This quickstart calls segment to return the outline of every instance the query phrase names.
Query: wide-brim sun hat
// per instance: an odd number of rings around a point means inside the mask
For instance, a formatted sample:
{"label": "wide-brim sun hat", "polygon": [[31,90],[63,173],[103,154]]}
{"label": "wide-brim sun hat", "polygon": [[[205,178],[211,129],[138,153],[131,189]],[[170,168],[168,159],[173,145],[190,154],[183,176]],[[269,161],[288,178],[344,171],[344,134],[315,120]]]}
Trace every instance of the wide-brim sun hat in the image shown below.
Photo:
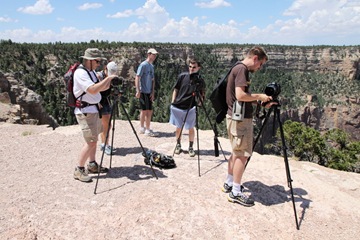
{"label": "wide-brim sun hat", "polygon": [[102,54],[102,53],[99,49],[95,48],[89,48],[85,50],[84,56],[80,56],[80,58],[83,58],[88,60],[92,60],[99,59],[97,60],[105,59]]}

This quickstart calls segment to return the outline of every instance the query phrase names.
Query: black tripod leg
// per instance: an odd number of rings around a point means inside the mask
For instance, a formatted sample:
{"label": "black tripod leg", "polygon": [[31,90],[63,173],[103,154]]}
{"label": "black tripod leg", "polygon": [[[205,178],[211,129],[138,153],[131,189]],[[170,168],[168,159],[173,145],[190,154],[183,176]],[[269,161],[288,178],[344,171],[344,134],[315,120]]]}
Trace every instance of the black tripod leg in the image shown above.
{"label": "black tripod leg", "polygon": [[280,111],[277,107],[276,109],[276,112],[277,120],[279,124],[280,131],[282,144],[284,159],[286,171],[288,186],[290,189],[293,206],[294,213],[296,225],[297,230],[299,230],[299,224],[298,222],[296,209],[294,195],[292,185],[292,181],[290,174],[290,170],[288,160],[287,152],[287,148],[285,144],[285,139],[282,124],[280,120]]}
{"label": "black tripod leg", "polygon": [[[150,155],[149,157],[145,150],[138,136],[134,127],[126,110],[122,102],[120,102],[120,104],[124,112],[131,127],[133,131],[133,132],[137,139],[145,157],[146,157],[149,162],[152,162],[149,159]],[[155,176],[157,180],[158,178],[151,164],[150,165],[150,166],[154,176]]]}
{"label": "black tripod leg", "polygon": [[195,108],[196,120],[195,125],[197,136],[197,149],[198,153],[197,151],[198,161],[198,171],[199,177],[201,176],[200,171],[200,156],[199,143],[199,139],[198,124],[198,107],[196,104]]}
{"label": "black tripod leg", "polygon": [[[110,169],[112,165],[113,147],[114,140],[115,124],[115,119],[117,115],[116,113],[115,115],[115,111],[117,114],[118,108],[117,110],[117,105],[114,105],[113,108],[116,107],[116,110],[115,108],[114,113],[112,117],[112,131],[111,146],[110,144],[111,148],[110,161],[110,167],[109,165]],[[105,142],[107,141],[108,137],[109,134],[107,133],[106,139]],[[108,127],[108,131],[109,133],[109,128]],[[111,123],[111,120],[110,121]]]}
{"label": "black tripod leg", "polygon": [[[265,117],[264,121],[256,138],[253,144],[253,146],[252,150],[254,151],[255,148],[258,142],[258,141],[260,138],[265,126],[266,126],[267,123],[270,115],[273,109],[272,106],[268,111]],[[249,156],[247,161],[245,165],[245,170],[251,158],[251,156]]]}
{"label": "black tripod leg", "polygon": [[[108,124],[108,129],[106,135],[106,136],[104,144],[105,144],[104,148],[102,152],[101,160],[99,166],[100,170],[101,169],[104,157],[105,150],[107,139],[108,141],[109,133],[110,129],[111,119],[113,119],[112,132],[112,138],[111,149],[113,146],[113,142],[115,127],[115,108],[117,105],[117,100],[114,100],[113,104],[111,108],[111,111],[110,120]],[[97,179],[96,182],[94,192],[94,194],[96,194],[97,186],[98,186],[98,182],[100,174],[100,171],[98,171]],[[112,157],[112,153],[110,156],[110,169],[111,167]]]}
{"label": "black tripod leg", "polygon": [[203,103],[203,101],[200,95],[200,93],[196,93],[198,94],[198,98],[200,101],[202,107],[205,113],[207,120],[208,120],[211,127],[214,133],[214,141],[215,155],[216,157],[219,156],[217,147],[220,146],[220,148],[224,157],[225,160],[227,160],[224,152],[220,143],[218,139],[218,132],[216,126],[216,124],[213,125],[210,119],[209,114],[208,114],[206,109]]}

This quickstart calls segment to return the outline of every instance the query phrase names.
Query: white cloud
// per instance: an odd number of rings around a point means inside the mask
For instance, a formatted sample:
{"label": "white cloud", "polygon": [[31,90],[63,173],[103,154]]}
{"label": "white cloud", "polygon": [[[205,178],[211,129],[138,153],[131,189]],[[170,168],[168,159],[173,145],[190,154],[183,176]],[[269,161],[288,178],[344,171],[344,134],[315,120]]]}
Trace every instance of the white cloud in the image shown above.
{"label": "white cloud", "polygon": [[211,8],[228,7],[232,5],[230,3],[223,0],[213,0],[209,2],[197,2],[196,1],[195,6],[197,6],[201,8]]}
{"label": "white cloud", "polygon": [[134,15],[134,11],[132,10],[126,10],[122,12],[118,12],[112,15],[111,16],[110,14],[106,16],[109,18],[125,18],[130,17]]}
{"label": "white cloud", "polygon": [[[354,4],[354,1],[348,0],[295,0],[291,6],[282,13],[289,18],[286,20],[277,20],[264,29],[256,29],[256,34],[258,34],[258,39],[264,39],[264,42],[275,42],[281,44],[288,42],[305,45],[309,43],[318,44],[331,44],[335,42],[350,42],[351,40],[346,38],[347,35],[358,35],[360,32],[360,9],[359,4]],[[255,29],[249,29],[249,36],[253,35]],[[314,43],[314,39],[317,39],[318,43]]]}
{"label": "white cloud", "polygon": [[158,4],[156,0],[147,0],[143,6],[134,10],[126,10],[122,12],[118,12],[112,15],[107,15],[107,17],[112,18],[125,18],[127,17],[136,16],[141,19],[145,19],[147,23],[152,25],[156,28],[165,24],[170,20],[169,17],[169,13],[162,7]]}
{"label": "white cloud", "polygon": [[[11,39],[18,42],[52,42],[56,41],[69,42],[89,41],[93,39],[112,41],[171,42],[210,43],[220,42],[237,43],[311,45],[321,44],[338,45],[353,45],[360,34],[360,3],[356,0],[294,0],[292,5],[282,13],[286,18],[275,20],[265,27],[251,25],[249,21],[237,22],[234,18],[223,24],[208,21],[201,16],[193,17],[184,16],[179,19],[173,19],[164,7],[160,6],[156,0],[146,0],[144,5],[136,9],[122,11],[108,16],[113,21],[121,21],[117,18],[125,18],[134,17],[134,21],[127,25],[113,23],[114,26],[125,27],[125,30],[118,30],[114,27],[111,31],[106,31],[102,28],[86,29],[79,29],[71,27],[62,28],[60,32],[55,32],[48,30],[33,32],[28,29],[17,29],[0,32],[0,39]],[[2,17],[0,22],[10,21],[8,17]]]}
{"label": "white cloud", "polygon": [[23,7],[18,8],[17,11],[29,14],[39,15],[48,14],[52,13],[52,12],[54,9],[51,5],[48,0],[38,0],[33,6],[29,6]]}
{"label": "white cloud", "polygon": [[99,3],[85,3],[77,8],[82,11],[83,11],[91,9],[97,9],[102,7],[103,5]]}
{"label": "white cloud", "polygon": [[18,20],[9,18],[10,17],[0,17],[0,22],[10,23],[11,22],[18,22]]}

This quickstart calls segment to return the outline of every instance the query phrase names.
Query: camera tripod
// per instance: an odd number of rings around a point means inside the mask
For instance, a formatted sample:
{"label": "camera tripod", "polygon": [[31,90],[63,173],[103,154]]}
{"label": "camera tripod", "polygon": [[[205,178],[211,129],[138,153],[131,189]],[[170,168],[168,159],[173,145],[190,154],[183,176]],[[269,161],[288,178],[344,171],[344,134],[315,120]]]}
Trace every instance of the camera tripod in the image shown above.
{"label": "camera tripod", "polygon": [[[199,133],[198,128],[199,130],[198,117],[198,105],[195,100],[196,98],[200,101],[200,105],[203,109],[205,113],[206,117],[209,122],[212,129],[214,133],[214,145],[215,157],[219,156],[219,146],[226,161],[226,157],[224,152],[218,139],[218,132],[216,126],[217,125],[213,125],[208,114],[206,109],[203,103],[203,100],[200,94],[199,86],[194,84],[195,88],[195,89],[192,93],[192,97],[191,102],[188,108],[182,124],[177,142],[180,140],[185,123],[188,116],[189,111],[191,110],[194,102],[195,102],[195,126],[196,130],[197,146],[198,167],[198,171],[199,177],[201,176],[200,169],[200,160],[199,139]],[[174,156],[175,150],[174,148],[173,156]]]}
{"label": "camera tripod", "polygon": [[[283,128],[280,118],[280,103],[277,101],[272,101],[276,103],[277,104],[272,105],[265,116],[265,119],[255,140],[253,146],[253,152],[257,143],[272,112],[274,111],[273,132],[275,129],[275,121],[277,120],[279,126],[281,138],[283,154],[284,158],[285,167],[288,186],[290,188],[291,198],[292,200],[295,219],[296,225],[297,230],[299,230],[299,225],[297,217],[295,202],[293,190],[292,186],[292,182],[293,180],[291,178],[289,165],[287,153],[287,148],[285,143],[285,139],[284,135]],[[249,157],[248,160],[245,165],[245,169],[249,162],[251,157]]]}
{"label": "camera tripod", "polygon": [[[110,127],[112,121],[112,131],[111,148],[113,145],[114,140],[115,124],[115,119],[118,112],[118,104],[120,104],[133,131],[134,135],[135,135],[140,146],[142,150],[143,154],[148,161],[151,162],[149,158],[150,158],[149,153],[148,155],[142,144],[131,121],[129,116],[120,98],[119,94],[112,94],[113,96],[113,103],[111,108],[111,112],[110,119],[108,126],[108,130],[106,134],[105,143],[106,143],[109,137]],[[100,170],[98,173],[94,191],[94,194],[96,194],[97,187],[100,174]],[[99,166],[100,169],[102,167],[103,159],[104,159],[105,147],[102,152],[101,160]],[[150,165],[151,169],[154,177],[158,178],[151,164]],[[111,168],[112,162],[112,155],[114,154],[110,154],[110,163],[109,168]]]}

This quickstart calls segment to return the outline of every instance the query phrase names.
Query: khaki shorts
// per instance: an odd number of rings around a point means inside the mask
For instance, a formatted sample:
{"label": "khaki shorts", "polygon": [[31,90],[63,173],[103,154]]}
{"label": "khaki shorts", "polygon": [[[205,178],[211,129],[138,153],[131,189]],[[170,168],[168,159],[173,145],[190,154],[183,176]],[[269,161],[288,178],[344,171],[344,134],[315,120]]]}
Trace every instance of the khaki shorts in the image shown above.
{"label": "khaki shorts", "polygon": [[102,131],[102,127],[101,120],[98,113],[87,113],[86,115],[84,114],[76,114],[76,117],[77,121],[81,128],[83,136],[86,142],[97,142],[98,138],[98,136]]}
{"label": "khaki shorts", "polygon": [[231,119],[232,118],[227,116],[226,120],[227,126],[228,135],[232,148],[232,152],[234,155],[239,157],[243,156],[248,157],[252,155],[253,141],[253,127],[252,118],[247,118],[242,121],[235,121]]}

